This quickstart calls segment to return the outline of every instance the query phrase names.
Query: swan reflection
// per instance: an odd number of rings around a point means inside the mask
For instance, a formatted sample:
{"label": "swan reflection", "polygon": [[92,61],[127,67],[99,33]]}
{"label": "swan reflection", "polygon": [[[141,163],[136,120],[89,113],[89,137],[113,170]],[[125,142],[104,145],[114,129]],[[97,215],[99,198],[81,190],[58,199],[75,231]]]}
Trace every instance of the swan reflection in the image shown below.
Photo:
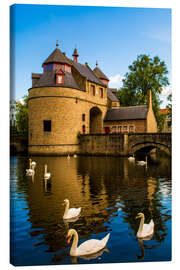
{"label": "swan reflection", "polygon": [[95,259],[103,255],[104,251],[105,252],[109,253],[110,252],[106,247],[101,250],[93,254],[81,256],[76,257],[72,256],[71,257],[71,261],[73,264],[77,264],[78,263],[78,259],[81,258],[85,260],[88,260]]}
{"label": "swan reflection", "polygon": [[147,241],[152,239],[153,235],[154,234],[150,235],[146,237],[142,238],[138,238],[138,240],[141,252],[141,255],[137,255],[136,258],[139,260],[143,260],[145,255],[144,245],[143,241]]}

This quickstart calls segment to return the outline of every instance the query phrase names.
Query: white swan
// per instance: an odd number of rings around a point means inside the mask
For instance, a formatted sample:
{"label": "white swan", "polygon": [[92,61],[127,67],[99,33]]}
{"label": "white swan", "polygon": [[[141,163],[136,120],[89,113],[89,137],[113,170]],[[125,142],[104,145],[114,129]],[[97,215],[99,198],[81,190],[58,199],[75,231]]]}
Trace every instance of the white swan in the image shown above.
{"label": "white swan", "polygon": [[135,161],[135,158],[133,153],[133,156],[128,157],[128,160],[131,161]]}
{"label": "white swan", "polygon": [[108,234],[101,240],[94,239],[88,240],[84,242],[79,246],[77,248],[78,242],[78,234],[76,230],[72,229],[71,228],[68,232],[67,238],[67,242],[70,243],[72,236],[74,236],[72,245],[70,251],[70,255],[73,256],[81,256],[95,253],[103,249],[106,245],[108,241],[110,234],[110,233]]}
{"label": "white swan", "polygon": [[29,169],[26,169],[26,175],[29,176],[33,176],[35,172],[34,169],[35,168],[32,168],[31,158],[30,160],[29,158]]}
{"label": "white swan", "polygon": [[74,158],[77,158],[77,156],[78,155],[74,154]]}
{"label": "white swan", "polygon": [[137,161],[138,165],[142,166],[147,165],[147,157],[146,155],[146,159],[145,157],[146,161],[142,161],[144,160],[141,161],[138,161],[138,163]]}
{"label": "white swan", "polygon": [[29,176],[33,176],[35,173],[34,169],[33,169],[29,168],[31,169],[26,169],[26,175]]}
{"label": "white swan", "polygon": [[138,216],[137,214],[136,219],[138,218],[142,218],[141,219],[139,227],[137,234],[137,237],[140,238],[144,238],[153,234],[154,230],[154,223],[152,219],[151,220],[149,224],[144,224],[144,222],[145,218],[143,213],[138,213]]}
{"label": "white swan", "polygon": [[68,153],[67,159],[70,159],[70,157]]}
{"label": "white swan", "polygon": [[63,219],[71,219],[76,217],[80,214],[81,210],[81,207],[77,208],[70,208],[69,210],[69,200],[67,199],[65,199],[63,205],[65,205],[65,211],[63,217]]}
{"label": "white swan", "polygon": [[44,178],[46,179],[50,179],[51,175],[51,173],[49,172],[47,172],[47,165],[45,165]]}
{"label": "white swan", "polygon": [[36,166],[36,162],[34,161],[31,162],[31,167],[35,168]]}

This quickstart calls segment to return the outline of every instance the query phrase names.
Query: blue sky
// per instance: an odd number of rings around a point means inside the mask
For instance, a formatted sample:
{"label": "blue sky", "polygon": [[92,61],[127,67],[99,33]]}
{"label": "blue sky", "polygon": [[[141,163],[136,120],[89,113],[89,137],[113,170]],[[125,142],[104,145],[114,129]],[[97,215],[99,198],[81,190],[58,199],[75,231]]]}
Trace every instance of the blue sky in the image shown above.
{"label": "blue sky", "polygon": [[[122,78],[128,70],[128,66],[135,60],[139,54],[147,54],[151,57],[158,55],[161,60],[165,61],[169,72],[169,80],[171,84],[171,9],[159,8],[145,8],[103,7],[62,6],[40,5],[20,5],[14,5],[11,9],[11,51],[14,55],[15,63],[11,65],[12,74],[12,88],[16,99],[20,99],[27,91],[31,86],[31,72],[42,73],[42,63],[56,47],[56,41],[59,40],[59,47],[61,51],[65,51],[68,57],[72,57],[73,49],[77,47],[79,55],[79,62],[83,63],[88,62],[91,68],[94,68],[97,59],[100,68],[110,79],[110,87],[120,87]],[[171,85],[163,90],[162,98],[164,101],[163,106],[166,106],[166,96],[171,90]]]}

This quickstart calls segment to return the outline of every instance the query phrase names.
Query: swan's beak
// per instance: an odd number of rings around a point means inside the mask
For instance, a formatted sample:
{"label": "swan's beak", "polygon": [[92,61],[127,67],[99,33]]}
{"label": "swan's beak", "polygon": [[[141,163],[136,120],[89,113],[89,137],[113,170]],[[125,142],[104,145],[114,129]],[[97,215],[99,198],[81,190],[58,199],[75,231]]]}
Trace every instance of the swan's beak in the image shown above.
{"label": "swan's beak", "polygon": [[71,236],[67,236],[67,243],[70,243],[71,239]]}
{"label": "swan's beak", "polygon": [[136,219],[140,218],[141,217],[137,215],[135,218]]}

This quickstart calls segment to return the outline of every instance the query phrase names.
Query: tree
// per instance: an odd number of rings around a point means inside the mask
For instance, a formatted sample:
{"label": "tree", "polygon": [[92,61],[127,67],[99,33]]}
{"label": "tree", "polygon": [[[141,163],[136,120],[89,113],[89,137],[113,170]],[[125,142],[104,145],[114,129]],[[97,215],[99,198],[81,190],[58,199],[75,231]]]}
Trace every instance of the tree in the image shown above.
{"label": "tree", "polygon": [[147,104],[148,100],[148,90],[151,89],[152,93],[152,98],[153,108],[158,125],[161,121],[161,117],[158,112],[161,102],[159,95],[162,91],[163,87],[169,85],[168,76],[167,78],[168,71],[164,61],[160,61],[158,56],[151,58],[147,55],[139,55],[135,61],[128,67],[131,72],[126,73],[123,82],[123,86],[118,91],[118,96],[120,100],[121,106],[133,106]]}
{"label": "tree", "polygon": [[28,135],[28,95],[25,95],[21,101],[16,101],[15,105],[16,115],[17,131],[21,133],[26,136]]}
{"label": "tree", "polygon": [[167,99],[169,102],[167,106],[166,106],[169,110],[169,114],[171,117],[172,111],[172,93],[168,95]]}

